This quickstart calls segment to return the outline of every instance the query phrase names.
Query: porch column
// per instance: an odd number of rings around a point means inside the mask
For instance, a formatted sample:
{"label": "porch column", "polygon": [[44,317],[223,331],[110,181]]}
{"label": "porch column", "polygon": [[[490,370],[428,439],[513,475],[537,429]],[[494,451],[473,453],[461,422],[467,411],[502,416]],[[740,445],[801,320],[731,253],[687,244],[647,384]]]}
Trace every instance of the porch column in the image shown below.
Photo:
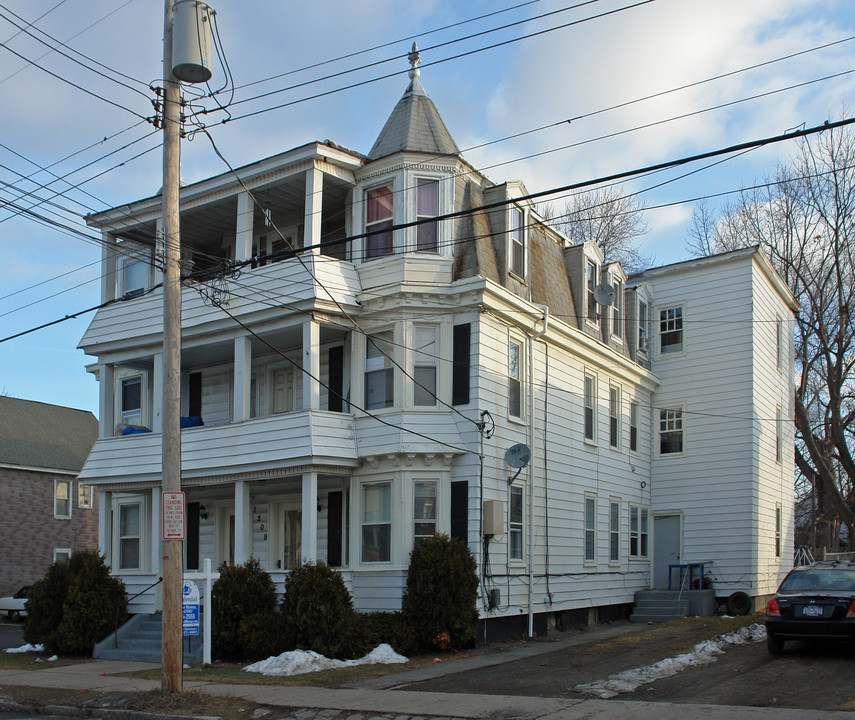
{"label": "porch column", "polygon": [[318,503],[318,478],[316,472],[308,472],[302,474],[302,560],[317,561]]}
{"label": "porch column", "polygon": [[235,338],[234,345],[234,411],[233,422],[241,422],[250,419],[251,411],[251,342],[249,336],[240,336]]}
{"label": "porch column", "polygon": [[161,433],[163,429],[163,384],[164,380],[163,357],[163,352],[153,354],[152,402],[152,432]]}
{"label": "porch column", "polygon": [[303,367],[306,372],[302,373],[303,381],[303,408],[310,410],[318,410],[320,406],[320,388],[318,380],[320,379],[320,370],[319,323],[311,317],[303,323]]}
{"label": "porch column", "polygon": [[160,485],[151,489],[151,557],[150,568],[152,573],[156,575],[162,574],[163,541],[162,536],[162,495],[163,489]]}
{"label": "porch column", "polygon": [[321,250],[318,246],[321,241],[321,230],[323,195],[323,171],[314,166],[306,172],[306,191],[303,247],[311,247],[312,255],[319,255]]}
{"label": "porch column", "polygon": [[111,364],[99,364],[99,438],[104,438],[113,437],[115,430],[115,385],[114,366]]}
{"label": "porch column", "polygon": [[235,565],[240,565],[244,563],[252,556],[252,523],[249,485],[244,481],[236,481],[235,487]]}
{"label": "porch column", "polygon": [[236,262],[250,259],[252,255],[253,219],[254,208],[252,200],[248,192],[241,192],[237,198],[236,238],[235,257]]}
{"label": "porch column", "polygon": [[114,565],[112,555],[112,493],[108,491],[98,491],[96,486],[93,486],[92,490],[97,490],[98,502],[98,552],[104,556],[106,565],[113,569]]}
{"label": "porch column", "polygon": [[116,236],[102,230],[102,247],[101,252],[102,264],[101,287],[101,301],[104,302],[115,299],[116,293],[117,277]]}

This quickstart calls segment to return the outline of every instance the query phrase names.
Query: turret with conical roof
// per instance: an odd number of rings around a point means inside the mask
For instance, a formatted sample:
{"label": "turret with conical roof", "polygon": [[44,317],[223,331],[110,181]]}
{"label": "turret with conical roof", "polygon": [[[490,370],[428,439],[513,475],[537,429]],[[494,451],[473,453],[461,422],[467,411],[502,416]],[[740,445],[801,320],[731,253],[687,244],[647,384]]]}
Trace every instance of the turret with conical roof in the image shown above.
{"label": "turret with conical roof", "polygon": [[369,153],[368,158],[372,161],[403,151],[421,152],[442,155],[459,155],[460,151],[444,123],[434,104],[427,94],[419,79],[420,72],[418,68],[420,60],[417,44],[413,43],[412,50],[408,56],[411,66],[409,73],[410,83],[403,96],[396,105]]}

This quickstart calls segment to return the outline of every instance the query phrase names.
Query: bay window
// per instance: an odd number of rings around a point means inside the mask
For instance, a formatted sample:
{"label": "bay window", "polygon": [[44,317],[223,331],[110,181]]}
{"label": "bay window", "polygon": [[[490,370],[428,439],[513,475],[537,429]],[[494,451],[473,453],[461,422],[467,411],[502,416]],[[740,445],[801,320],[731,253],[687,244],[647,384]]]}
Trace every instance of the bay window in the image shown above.
{"label": "bay window", "polygon": [[387,562],[391,560],[391,482],[362,485],[362,534],[361,561],[365,563],[378,562]]}
{"label": "bay window", "polygon": [[365,230],[368,234],[365,238],[365,259],[371,259],[385,256],[393,253],[393,191],[391,185],[383,185],[366,191],[367,200]]}
{"label": "bay window", "polygon": [[366,336],[365,387],[365,408],[371,410],[394,406],[394,378],[392,360],[392,344],[393,334],[391,330]]}
{"label": "bay window", "polygon": [[414,523],[414,548],[418,547],[427,539],[431,537],[436,533],[437,525],[437,482],[414,482],[414,501],[413,505]]}
{"label": "bay window", "polygon": [[[417,184],[417,220],[422,220],[439,215],[439,184],[438,180],[418,179]],[[417,236],[416,248],[418,252],[438,252],[438,232],[437,221],[420,224],[416,226]]]}
{"label": "bay window", "polygon": [[414,396],[414,406],[435,406],[437,401],[437,328],[430,326],[415,326],[414,331],[414,358],[413,362]]}

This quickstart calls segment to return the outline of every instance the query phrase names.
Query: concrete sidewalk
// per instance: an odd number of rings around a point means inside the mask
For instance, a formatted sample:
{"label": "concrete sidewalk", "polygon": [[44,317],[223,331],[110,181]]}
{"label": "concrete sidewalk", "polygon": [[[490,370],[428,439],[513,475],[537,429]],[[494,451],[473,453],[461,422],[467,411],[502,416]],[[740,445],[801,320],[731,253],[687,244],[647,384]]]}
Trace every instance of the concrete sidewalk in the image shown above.
{"label": "concrete sidewalk", "polygon": [[[736,720],[747,719],[803,720],[808,712],[812,720],[848,720],[855,717],[855,713],[834,711],[807,711],[799,709],[764,708],[638,702],[633,701],[505,696],[354,688],[334,689],[311,687],[281,687],[187,682],[184,687],[212,695],[238,697],[261,704],[298,710],[291,717],[330,717],[330,712],[316,714],[305,710],[346,711],[363,716],[381,715],[392,720],[435,717],[468,719],[501,718],[528,720],[623,720],[630,717],[634,720],[679,720],[702,717],[706,720]],[[99,661],[42,670],[0,670],[0,688],[9,685],[76,690],[94,690],[112,693],[138,692],[159,689],[160,681],[120,677],[115,674],[159,667],[149,663]],[[137,717],[152,716],[141,712]]]}

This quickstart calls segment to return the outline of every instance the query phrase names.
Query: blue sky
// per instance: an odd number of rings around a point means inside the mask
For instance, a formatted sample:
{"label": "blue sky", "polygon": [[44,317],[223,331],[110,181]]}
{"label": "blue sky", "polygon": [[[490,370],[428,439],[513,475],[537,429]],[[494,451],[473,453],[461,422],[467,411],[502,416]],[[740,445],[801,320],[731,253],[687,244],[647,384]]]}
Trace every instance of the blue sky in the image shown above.
{"label": "blue sky", "polygon": [[[306,3],[214,1],[224,51],[237,88],[229,122],[223,113],[210,113],[206,122],[221,151],[236,167],[313,140],[327,139],[366,153],[407,84],[405,58],[415,35],[422,50],[422,81],[466,158],[496,181],[519,179],[534,192],[809,126],[853,112],[855,71],[855,19],[850,0],[679,0],[566,2],[509,0],[486,2],[359,0]],[[100,301],[99,245],[71,231],[92,235],[81,216],[155,194],[160,186],[161,158],[153,128],[139,118],[152,115],[148,86],[161,76],[162,4],[135,0],[2,0],[0,8],[0,172],[0,261],[5,271],[0,287],[0,339],[93,307]],[[644,247],[660,264],[685,258],[684,240],[695,197],[736,190],[774,171],[796,148],[781,142],[706,169],[696,165],[627,184],[630,193],[672,180],[638,196],[649,209]],[[97,411],[97,384],[85,368],[92,360],[75,348],[92,318],[91,313],[0,344],[0,394]],[[202,135],[182,144],[182,175],[189,183],[227,170]],[[85,56],[76,63],[53,50],[59,40]],[[371,67],[295,88],[287,87],[364,65]],[[429,31],[507,8],[512,10],[437,32]],[[352,53],[360,54],[302,71],[306,67]],[[725,77],[673,92],[666,92],[718,76]],[[25,25],[43,44],[10,23]],[[28,207],[40,220],[8,206]],[[482,33],[505,23],[513,26],[487,34]],[[219,68],[212,84],[224,82]]]}

